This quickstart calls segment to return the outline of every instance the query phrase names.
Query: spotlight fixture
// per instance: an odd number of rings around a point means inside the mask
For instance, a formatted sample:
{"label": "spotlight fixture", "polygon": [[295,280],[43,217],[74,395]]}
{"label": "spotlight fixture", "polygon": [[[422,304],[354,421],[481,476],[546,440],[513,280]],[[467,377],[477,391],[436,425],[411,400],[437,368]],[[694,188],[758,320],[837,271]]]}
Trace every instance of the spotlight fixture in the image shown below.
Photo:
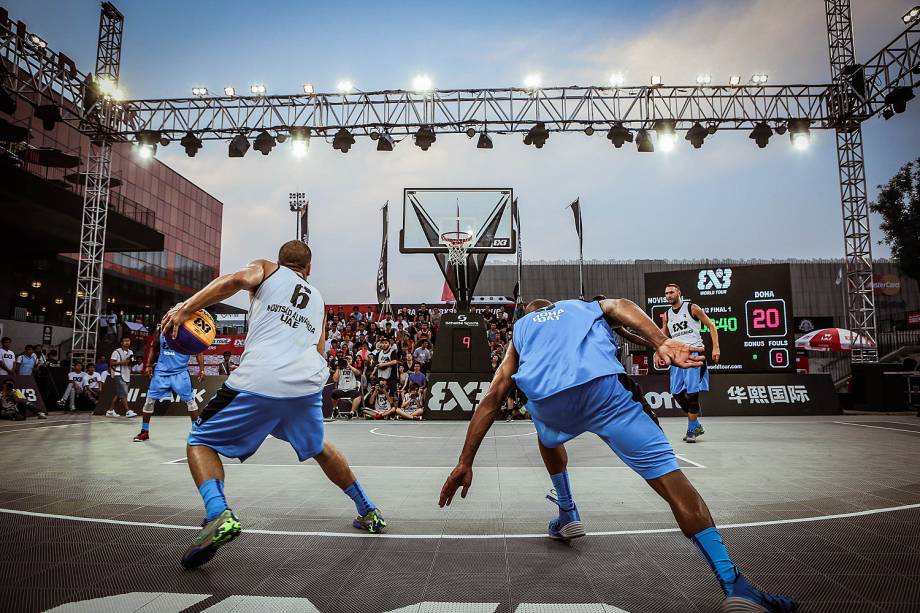
{"label": "spotlight fixture", "polygon": [[313,85],[314,84],[312,84],[308,82],[303,84],[303,90],[306,95],[312,95],[315,93],[315,89]]}
{"label": "spotlight fixture", "polygon": [[185,136],[180,140],[180,144],[185,150],[188,157],[194,157],[202,147],[202,141],[191,132],[187,132]]}
{"label": "spotlight fixture", "polygon": [[305,157],[309,149],[310,139],[310,128],[291,128],[291,137],[292,143],[291,147],[292,153],[295,157],[300,158]]}
{"label": "spotlight fixture", "polygon": [[795,149],[800,150],[807,149],[810,143],[810,120],[806,119],[790,119],[788,122],[788,129],[791,141]]}
{"label": "spotlight fixture", "polygon": [[43,128],[47,131],[53,130],[56,124],[63,121],[59,107],[52,104],[40,105],[35,109],[35,117],[41,120]]}
{"label": "spotlight fixture", "polygon": [[384,132],[378,136],[376,151],[393,151],[395,141],[391,135],[387,132]]}
{"label": "spotlight fixture", "polygon": [[247,138],[244,134],[240,133],[231,140],[228,147],[228,156],[231,158],[242,158],[250,148],[250,144]]}
{"label": "spotlight fixture", "polygon": [[283,144],[287,139],[287,134],[279,131],[276,135],[275,139],[278,144]]}
{"label": "spotlight fixture", "polygon": [[549,133],[544,122],[538,122],[531,128],[525,136],[523,141],[525,145],[532,145],[538,149],[542,148],[549,137]]}
{"label": "spotlight fixture", "polygon": [[476,132],[475,128],[471,126],[467,128],[465,132],[468,137],[468,138],[472,138],[475,136]]}
{"label": "spotlight fixture", "polygon": [[617,122],[610,129],[607,134],[607,138],[611,141],[615,148],[619,149],[623,146],[624,142],[633,142],[633,135],[631,131],[625,127],[621,122]]}
{"label": "spotlight fixture", "polygon": [[644,129],[641,129],[637,132],[635,140],[638,152],[654,152],[654,146],[648,131]]}
{"label": "spotlight fixture", "polygon": [[168,146],[171,142],[171,139],[166,135],[162,135],[160,139],[159,140],[159,144],[164,147]]}
{"label": "spotlight fixture", "polygon": [[232,97],[236,95],[235,88],[231,86],[226,86],[228,87],[224,87],[224,92],[225,96]]}
{"label": "spotlight fixture", "polygon": [[341,94],[346,94],[350,93],[353,89],[353,83],[348,80],[342,80],[337,83],[337,91]]}
{"label": "spotlight fixture", "polygon": [[192,94],[199,97],[207,96],[208,94],[208,89],[204,87],[194,87],[192,90]]}
{"label": "spotlight fixture", "polygon": [[784,135],[787,131],[787,126],[783,124],[778,124],[775,128],[775,133],[779,135]]}
{"label": "spotlight fixture", "polygon": [[261,153],[266,157],[276,145],[275,138],[271,136],[268,132],[263,130],[257,136],[254,143],[253,148]]}
{"label": "spotlight fixture", "polygon": [[151,130],[145,130],[136,133],[137,151],[138,156],[142,159],[150,159],[155,155],[157,146],[161,140],[162,136],[160,132]]}
{"label": "spotlight fixture", "polygon": [[29,34],[28,39],[34,46],[43,49],[47,48],[47,42],[42,39],[42,38],[35,34]]}
{"label": "spotlight fixture", "polygon": [[650,85],[653,87],[660,87],[663,83],[662,76],[658,74],[653,74],[650,78]]}
{"label": "spotlight fixture", "polygon": [[752,75],[751,79],[751,83],[757,85],[765,85],[768,81],[768,75],[764,73],[757,73]]}
{"label": "spotlight fixture", "polygon": [[885,105],[890,105],[893,111],[898,114],[903,113],[906,109],[906,105],[908,101],[912,100],[915,96],[911,87],[907,86],[901,86],[893,89],[890,93],[885,96],[884,101]]}
{"label": "spotlight fixture", "polygon": [[913,7],[902,16],[902,20],[904,24],[908,25],[915,21],[920,20],[920,5]]}
{"label": "spotlight fixture", "polygon": [[355,142],[355,137],[344,127],[338,130],[333,139],[333,143],[332,145],[334,149],[339,150],[343,153],[347,153]]}
{"label": "spotlight fixture", "polygon": [[594,126],[589,125],[584,128],[584,132],[586,136],[591,136],[593,135],[595,131],[593,127]]}
{"label": "spotlight fixture", "polygon": [[893,117],[895,113],[891,106],[885,106],[882,111],[882,116],[886,121]]}
{"label": "spotlight fixture", "polygon": [[764,122],[758,122],[749,135],[749,139],[753,139],[759,148],[765,148],[774,131]]}
{"label": "spotlight fixture", "polygon": [[740,86],[741,84],[741,76],[739,75],[731,75],[729,78],[729,85],[735,87]]}
{"label": "spotlight fixture", "polygon": [[432,128],[428,126],[421,126],[415,134],[415,144],[424,151],[427,151],[436,140],[436,136]]}
{"label": "spotlight fixture", "polygon": [[266,87],[264,84],[257,83],[250,86],[250,90],[252,94],[257,95],[263,95],[267,92]]}
{"label": "spotlight fixture", "polygon": [[698,122],[695,122],[687,132],[685,139],[690,142],[693,148],[698,149],[703,145],[704,140],[709,134],[709,130],[705,128]]}
{"label": "spotlight fixture", "polygon": [[371,130],[369,134],[370,138],[375,141],[379,139],[380,137],[380,132],[376,130]]}
{"label": "spotlight fixture", "polygon": [[417,93],[426,93],[432,91],[432,79],[427,75],[421,74],[416,76],[413,80],[413,91]]}
{"label": "spotlight fixture", "polygon": [[482,133],[479,137],[477,145],[477,149],[493,149],[493,144],[492,140],[487,133]]}
{"label": "spotlight fixture", "polygon": [[659,145],[662,151],[669,152],[675,148],[677,136],[675,130],[676,122],[672,119],[657,119],[653,124],[653,128],[657,135]]}
{"label": "spotlight fixture", "polygon": [[711,74],[701,74],[696,77],[696,83],[701,86],[710,84],[712,80]]}
{"label": "spotlight fixture", "polygon": [[618,88],[623,85],[624,81],[624,74],[617,72],[619,73],[613,73],[610,77],[609,81],[612,87]]}
{"label": "spotlight fixture", "polygon": [[539,88],[542,82],[541,75],[536,73],[531,73],[526,76],[524,80],[524,84],[525,88],[533,90]]}

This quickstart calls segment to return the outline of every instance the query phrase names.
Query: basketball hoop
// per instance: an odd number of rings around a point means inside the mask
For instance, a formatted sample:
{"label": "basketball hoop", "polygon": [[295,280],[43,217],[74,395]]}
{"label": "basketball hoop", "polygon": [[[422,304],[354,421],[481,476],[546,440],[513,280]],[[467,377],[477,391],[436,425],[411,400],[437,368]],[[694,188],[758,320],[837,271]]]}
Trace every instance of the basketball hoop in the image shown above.
{"label": "basketball hoop", "polygon": [[440,234],[442,244],[446,245],[448,251],[447,262],[457,266],[465,264],[467,253],[474,240],[473,233],[464,231],[453,231]]}

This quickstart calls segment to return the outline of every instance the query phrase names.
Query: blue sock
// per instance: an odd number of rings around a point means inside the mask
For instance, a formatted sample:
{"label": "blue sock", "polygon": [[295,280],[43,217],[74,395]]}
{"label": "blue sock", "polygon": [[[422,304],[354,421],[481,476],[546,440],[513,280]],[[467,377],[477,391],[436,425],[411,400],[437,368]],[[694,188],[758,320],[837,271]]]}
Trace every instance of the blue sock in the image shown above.
{"label": "blue sock", "polygon": [[574,504],[572,497],[570,480],[567,471],[561,472],[550,476],[556,492],[556,497],[559,503],[560,509],[567,511],[573,510]]}
{"label": "blue sock", "polygon": [[359,515],[364,516],[376,507],[367,497],[358,481],[356,480],[343,491],[354,501]]}
{"label": "blue sock", "polygon": [[203,499],[205,507],[207,521],[211,521],[221,514],[223,511],[228,509],[224,494],[223,481],[216,479],[211,479],[206,481],[199,487],[199,491]]}
{"label": "blue sock", "polygon": [[725,593],[730,596],[733,585],[739,574],[737,569],[730,559],[726,548],[718,531],[715,527],[709,527],[690,538],[697,546],[717,577]]}
{"label": "blue sock", "polygon": [[688,432],[692,432],[693,431],[697,428],[701,426],[701,425],[698,419],[694,419],[696,420],[688,421]]}
{"label": "blue sock", "polygon": [[149,422],[145,422],[147,423],[142,423],[142,431],[144,432],[148,432],[149,430],[150,425]]}

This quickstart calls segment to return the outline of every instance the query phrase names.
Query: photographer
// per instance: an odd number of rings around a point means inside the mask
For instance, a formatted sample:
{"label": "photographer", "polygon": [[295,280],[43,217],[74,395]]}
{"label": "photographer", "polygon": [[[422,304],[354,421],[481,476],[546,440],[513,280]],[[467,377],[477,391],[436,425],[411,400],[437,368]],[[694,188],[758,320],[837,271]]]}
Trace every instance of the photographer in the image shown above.
{"label": "photographer", "polygon": [[364,416],[369,419],[376,419],[374,420],[386,419],[395,413],[397,409],[388,388],[387,382],[379,378],[367,398],[368,407],[363,409]]}
{"label": "photographer", "polygon": [[3,382],[0,392],[0,417],[7,419],[12,419],[17,421],[21,421],[27,418],[28,413],[32,413],[36,415],[38,419],[47,419],[47,415],[43,412],[39,410],[37,406],[31,403],[27,402],[23,394],[15,388],[14,380],[8,379]]}
{"label": "photographer", "polygon": [[401,417],[412,420],[422,420],[423,406],[423,402],[421,390],[417,384],[410,383],[408,389],[404,395],[404,399],[400,408],[395,411]]}
{"label": "photographer", "polygon": [[350,355],[337,359],[336,368],[332,376],[332,380],[336,384],[336,388],[332,393],[332,397],[335,402],[337,408],[339,399],[346,398],[351,400],[351,410],[349,414],[349,418],[357,416],[362,399],[361,386],[361,379],[362,375],[361,371],[352,364],[353,359]]}

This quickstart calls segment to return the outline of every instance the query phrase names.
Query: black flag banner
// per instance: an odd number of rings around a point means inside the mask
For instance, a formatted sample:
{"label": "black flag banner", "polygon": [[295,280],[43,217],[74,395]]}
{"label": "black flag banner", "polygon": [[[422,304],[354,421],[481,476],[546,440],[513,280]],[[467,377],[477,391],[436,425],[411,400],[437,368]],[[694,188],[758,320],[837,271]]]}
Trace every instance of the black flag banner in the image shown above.
{"label": "black flag banner", "polygon": [[383,224],[381,253],[377,276],[377,292],[378,304],[382,306],[389,301],[389,292],[387,276],[388,229],[388,200],[382,208],[382,218]]}
{"label": "black flag banner", "polygon": [[577,199],[571,203],[568,208],[571,208],[573,212],[575,220],[576,231],[579,239],[580,246],[582,241],[583,236],[582,231],[582,219],[580,205],[580,199]]}
{"label": "black flag banner", "polygon": [[309,201],[304,206],[301,216],[300,231],[301,235],[300,237],[301,241],[305,244],[309,244],[309,227],[308,223]]}
{"label": "black flag banner", "polygon": [[574,214],[576,230],[579,241],[579,298],[584,299],[584,295],[583,256],[583,230],[582,217],[580,205],[580,199],[576,198],[568,208],[571,208]]}

